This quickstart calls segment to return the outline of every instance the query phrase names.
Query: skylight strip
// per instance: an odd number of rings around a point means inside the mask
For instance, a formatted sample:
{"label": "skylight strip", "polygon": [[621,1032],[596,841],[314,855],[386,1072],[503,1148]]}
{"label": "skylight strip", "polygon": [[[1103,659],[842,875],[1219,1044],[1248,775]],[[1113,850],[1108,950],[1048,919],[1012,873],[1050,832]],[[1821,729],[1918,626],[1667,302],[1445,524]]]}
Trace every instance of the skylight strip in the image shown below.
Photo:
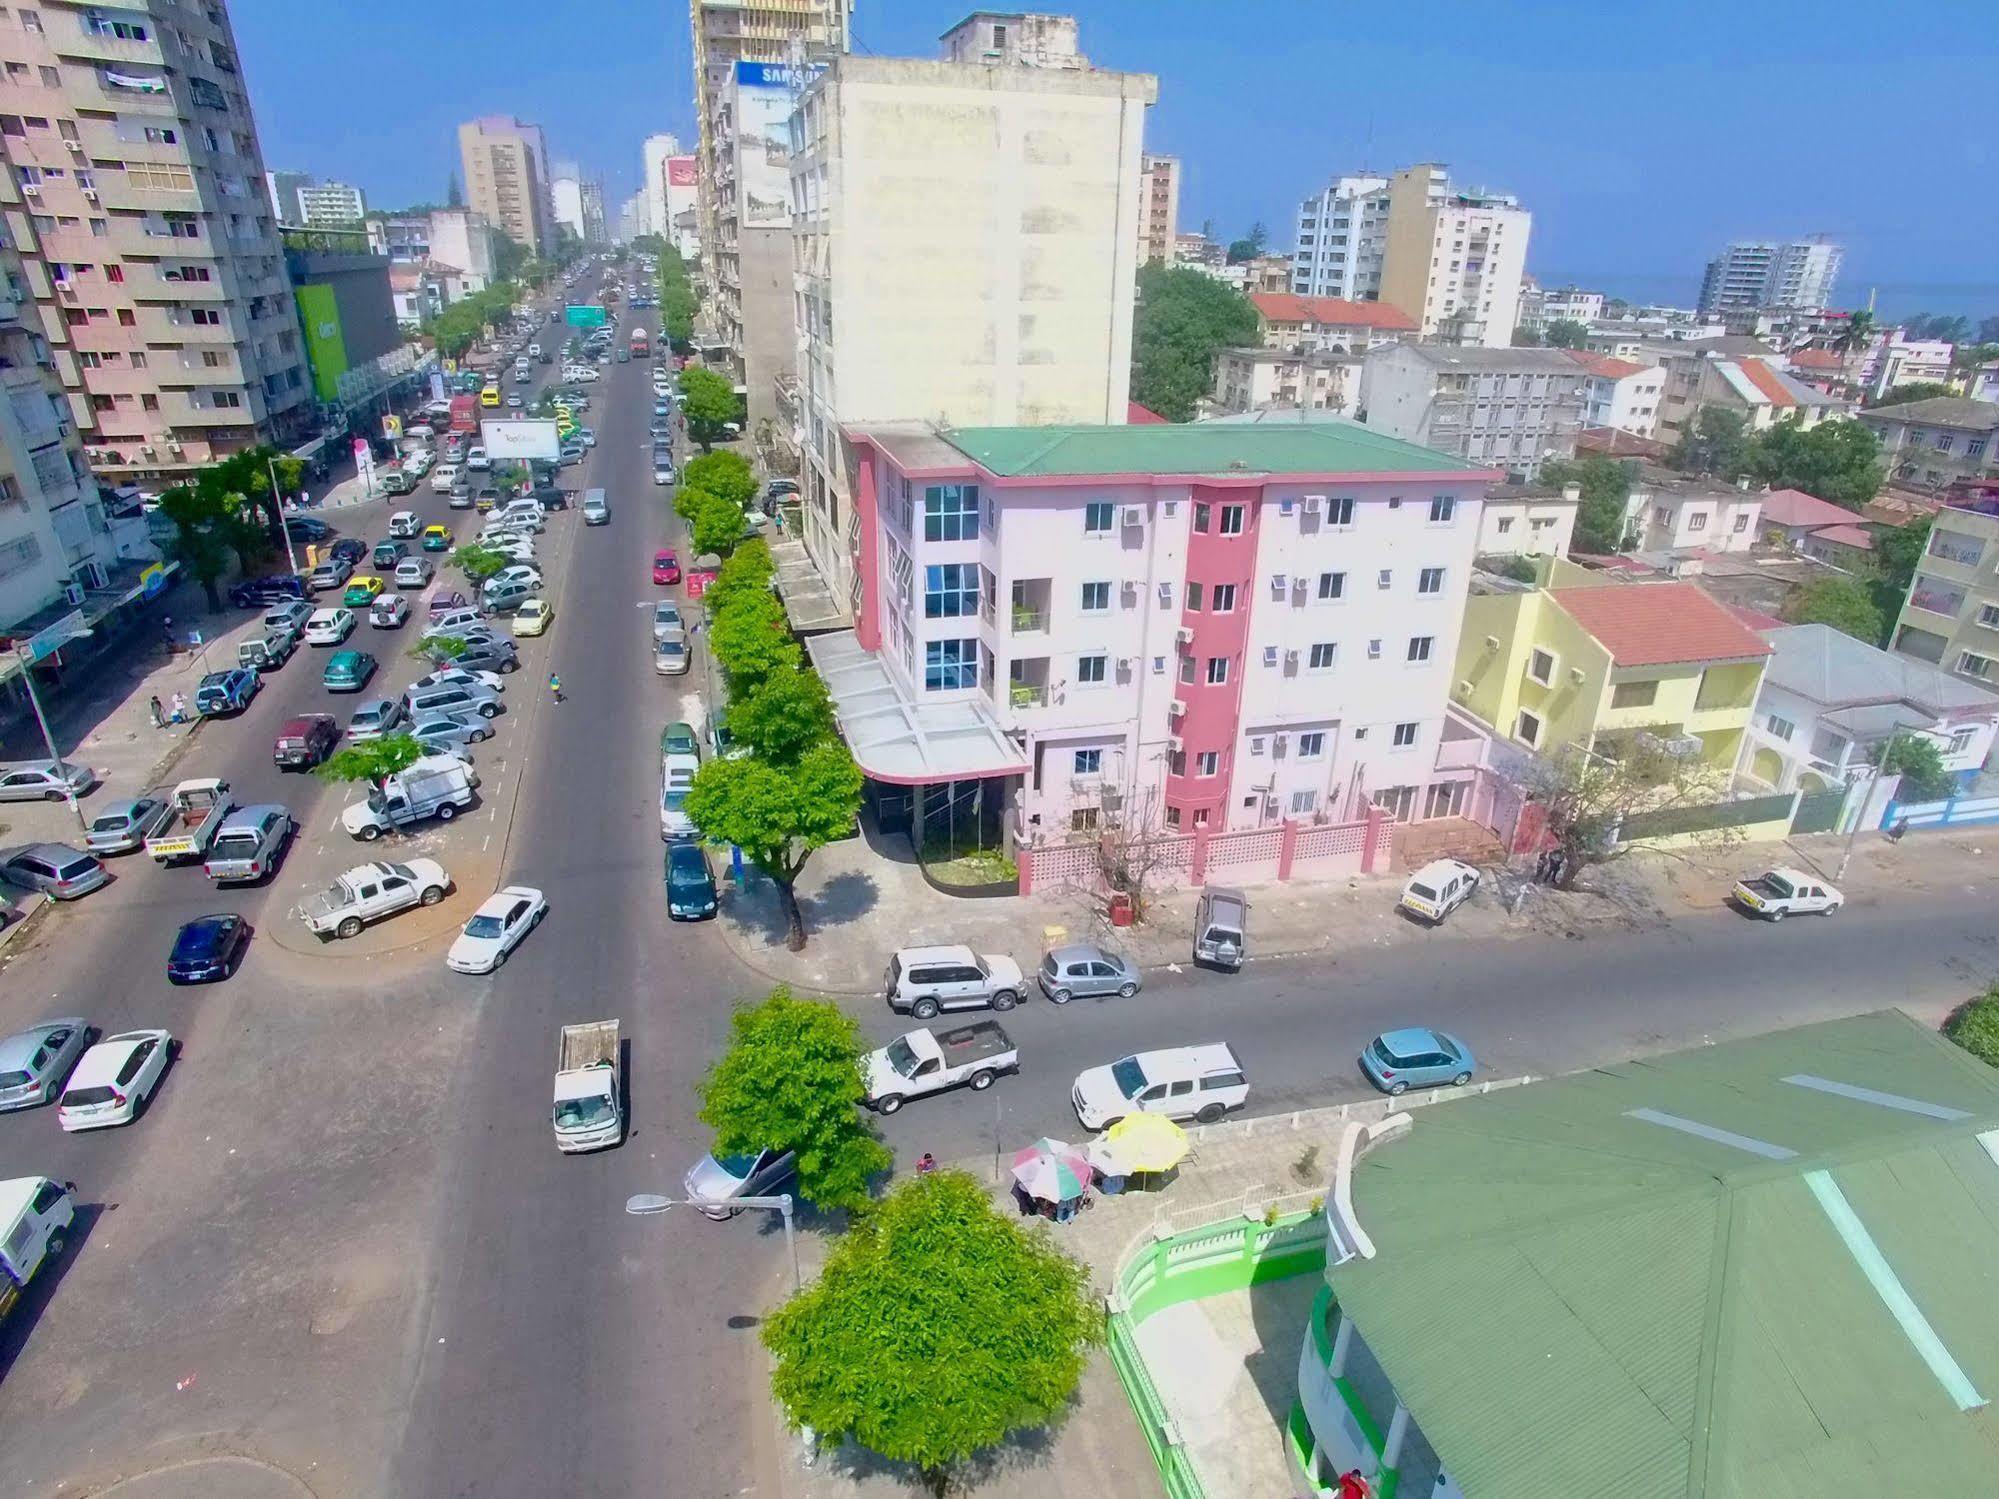
{"label": "skylight strip", "polygon": [[1857,1101],[1946,1121],[1956,1121],[1971,1117],[1969,1111],[1807,1074],[1796,1074],[1781,1078],[1782,1082]]}
{"label": "skylight strip", "polygon": [[1725,1130],[1721,1128],[1649,1108],[1626,1111],[1626,1117],[1658,1125],[1750,1153],[1771,1160],[1788,1160],[1796,1157],[1797,1152],[1786,1147]]}

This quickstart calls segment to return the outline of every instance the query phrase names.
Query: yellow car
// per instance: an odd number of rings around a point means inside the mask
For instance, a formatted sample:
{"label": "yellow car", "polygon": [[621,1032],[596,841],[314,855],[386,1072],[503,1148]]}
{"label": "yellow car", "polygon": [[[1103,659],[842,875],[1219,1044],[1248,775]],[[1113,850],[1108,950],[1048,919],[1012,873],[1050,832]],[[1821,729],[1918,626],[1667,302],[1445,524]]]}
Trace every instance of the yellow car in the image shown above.
{"label": "yellow car", "polygon": [[343,606],[351,608],[368,606],[384,589],[384,582],[380,577],[369,575],[357,575],[349,580],[342,600]]}
{"label": "yellow car", "polygon": [[518,637],[540,636],[545,633],[555,615],[553,605],[543,599],[531,598],[522,603],[515,611],[512,621],[512,633]]}
{"label": "yellow car", "polygon": [[487,408],[498,408],[502,403],[501,391],[496,387],[487,387],[481,390],[480,401],[481,406]]}
{"label": "yellow car", "polygon": [[430,525],[425,528],[422,534],[421,544],[424,551],[445,551],[450,548],[452,537],[450,529],[442,525]]}

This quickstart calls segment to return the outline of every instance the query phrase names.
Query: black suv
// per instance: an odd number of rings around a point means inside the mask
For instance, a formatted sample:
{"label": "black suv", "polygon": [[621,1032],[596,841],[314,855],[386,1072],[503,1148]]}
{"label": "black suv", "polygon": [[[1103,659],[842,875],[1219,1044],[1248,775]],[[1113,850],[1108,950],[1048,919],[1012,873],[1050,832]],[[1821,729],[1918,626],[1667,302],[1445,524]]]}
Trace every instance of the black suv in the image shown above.
{"label": "black suv", "polygon": [[295,574],[283,574],[242,581],[232,587],[229,593],[230,602],[237,608],[252,609],[292,600],[304,598],[307,592],[304,580]]}

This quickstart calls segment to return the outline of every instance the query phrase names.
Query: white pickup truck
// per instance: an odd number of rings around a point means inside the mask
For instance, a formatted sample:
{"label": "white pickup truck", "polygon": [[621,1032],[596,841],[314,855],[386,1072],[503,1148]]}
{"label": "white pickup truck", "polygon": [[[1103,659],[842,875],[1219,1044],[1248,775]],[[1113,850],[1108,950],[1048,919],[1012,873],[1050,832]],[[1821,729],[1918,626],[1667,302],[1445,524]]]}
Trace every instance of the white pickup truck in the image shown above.
{"label": "white pickup truck", "polygon": [[228,782],[214,778],[189,779],[176,785],[170,797],[172,816],[144,841],[145,852],[163,865],[202,858],[233,808]]}
{"label": "white pickup truck", "polygon": [[406,827],[432,817],[444,822],[454,818],[459,810],[472,804],[475,779],[466,763],[452,755],[431,755],[418,760],[404,770],[387,777],[382,788],[371,790],[366,800],[343,809],[340,822],[347,833],[363,841],[372,841],[394,828]]}
{"label": "white pickup truck", "polygon": [[565,1153],[583,1153],[615,1145],[623,1138],[624,1108],[620,1083],[619,1020],[564,1025],[561,1030],[553,1095],[553,1126],[559,1150]]}
{"label": "white pickup truck", "polygon": [[898,1111],[907,1100],[963,1085],[982,1092],[1001,1074],[1019,1071],[1018,1051],[998,1022],[986,1020],[935,1033],[925,1029],[911,1031],[870,1055],[866,1069],[867,1104],[885,1115]]}
{"label": "white pickup truck", "polygon": [[356,866],[337,877],[335,884],[301,904],[300,913],[308,928],[317,935],[350,938],[359,934],[365,924],[412,906],[431,906],[442,900],[451,883],[443,867],[433,859],[415,858],[402,862],[372,862]]}
{"label": "white pickup truck", "polygon": [[1747,914],[1774,922],[1793,914],[1834,915],[1843,903],[1842,893],[1823,878],[1781,865],[1754,877],[1739,880],[1731,889],[1730,900]]}

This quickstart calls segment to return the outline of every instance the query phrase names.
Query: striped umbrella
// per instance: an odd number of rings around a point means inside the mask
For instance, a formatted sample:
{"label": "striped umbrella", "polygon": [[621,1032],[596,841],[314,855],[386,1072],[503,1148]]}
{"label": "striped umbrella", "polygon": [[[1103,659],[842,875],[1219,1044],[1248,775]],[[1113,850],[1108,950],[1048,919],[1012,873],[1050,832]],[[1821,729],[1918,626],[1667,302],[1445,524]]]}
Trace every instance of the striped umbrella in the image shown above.
{"label": "striped umbrella", "polygon": [[1084,1195],[1092,1179],[1091,1168],[1083,1155],[1067,1143],[1049,1139],[1042,1139],[1016,1153],[1012,1165],[1012,1175],[1018,1186],[1029,1196],[1038,1200],[1060,1203]]}

